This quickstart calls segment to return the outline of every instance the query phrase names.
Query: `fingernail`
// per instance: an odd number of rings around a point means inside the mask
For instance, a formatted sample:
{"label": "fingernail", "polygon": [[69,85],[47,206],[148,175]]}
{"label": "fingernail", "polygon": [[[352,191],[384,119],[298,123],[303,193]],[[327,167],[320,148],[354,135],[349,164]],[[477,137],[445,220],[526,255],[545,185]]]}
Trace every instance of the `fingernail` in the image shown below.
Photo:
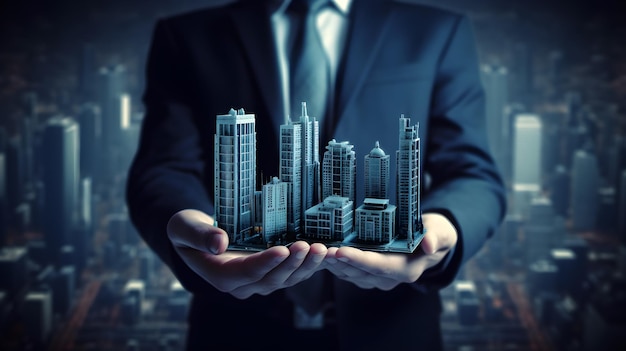
{"label": "fingernail", "polygon": [[343,257],[339,257],[341,258],[337,258],[338,260],[344,262],[348,262],[349,260],[350,259]]}
{"label": "fingernail", "polygon": [[211,236],[209,243],[209,247],[208,247],[211,253],[218,255],[220,250],[221,244],[221,238],[219,234],[218,234]]}
{"label": "fingernail", "polygon": [[314,255],[312,259],[314,263],[319,263],[324,260],[324,255]]}
{"label": "fingernail", "polygon": [[331,264],[335,264],[337,261],[336,259],[332,258],[327,258],[326,261]]}

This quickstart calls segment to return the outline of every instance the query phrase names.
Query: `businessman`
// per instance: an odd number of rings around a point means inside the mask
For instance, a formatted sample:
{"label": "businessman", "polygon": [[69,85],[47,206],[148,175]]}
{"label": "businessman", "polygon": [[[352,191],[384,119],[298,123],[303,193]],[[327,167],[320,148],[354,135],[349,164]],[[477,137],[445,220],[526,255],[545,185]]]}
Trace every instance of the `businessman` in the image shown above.
{"label": "businessman", "polygon": [[[250,1],[238,2],[160,20],[156,25],[148,60],[144,101],[146,108],[139,149],[129,173],[127,199],[131,217],[142,236],[193,295],[189,317],[188,349],[310,349],[441,349],[439,289],[450,283],[464,262],[471,258],[491,235],[504,214],[503,186],[486,146],[484,99],[470,24],[463,15],[425,6],[385,0]],[[402,112],[420,124],[422,171],[429,181],[422,190],[423,224],[428,232],[414,254],[385,254],[349,248],[328,248],[319,243],[297,242],[289,247],[276,246],[254,254],[227,251],[228,234],[213,225],[213,139],[216,115],[225,113],[232,107],[241,107],[256,114],[257,170],[268,176],[278,173],[278,129],[287,116],[300,116],[300,101],[308,101],[310,115],[319,118],[322,146],[330,139],[349,140],[363,156],[377,140],[390,151],[397,147],[398,118]],[[357,189],[362,189],[363,175],[357,174]]]}

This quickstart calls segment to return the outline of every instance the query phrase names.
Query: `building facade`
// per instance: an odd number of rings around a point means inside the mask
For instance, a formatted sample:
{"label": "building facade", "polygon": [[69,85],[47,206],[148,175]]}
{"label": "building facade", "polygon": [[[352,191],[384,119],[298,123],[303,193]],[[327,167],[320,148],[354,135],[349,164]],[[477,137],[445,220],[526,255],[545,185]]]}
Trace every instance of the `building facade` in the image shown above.
{"label": "building facade", "polygon": [[413,242],[414,235],[421,231],[420,185],[421,180],[420,151],[419,124],[411,126],[410,119],[401,115],[399,122],[399,145],[396,154],[396,160],[397,182],[396,186],[398,214],[398,236],[411,242]]}
{"label": "building facade", "polygon": [[379,244],[385,244],[389,243],[395,238],[396,228],[396,206],[390,205],[388,199],[382,199],[366,198],[363,203],[356,211],[356,218],[355,222],[357,237],[360,241]]}
{"label": "building facade", "polygon": [[42,171],[45,194],[43,224],[46,245],[53,260],[62,246],[71,244],[71,235],[77,224],[78,218],[79,191],[79,126],[73,119],[56,117],[49,120],[44,130],[42,150],[43,167]]}
{"label": "building facade", "polygon": [[262,230],[265,242],[271,243],[276,241],[283,234],[287,231],[288,183],[282,182],[275,176],[269,183],[263,186],[262,195],[263,202],[262,219]]}
{"label": "building facade", "polygon": [[334,195],[328,197],[321,203],[309,209],[305,212],[305,234],[308,238],[316,240],[341,241],[353,231],[353,202],[348,198]]}
{"label": "building facade", "polygon": [[256,168],[256,142],[255,119],[254,114],[246,114],[243,109],[236,111],[232,108],[228,114],[217,116],[214,146],[215,158],[215,175],[214,184],[215,190],[214,201],[216,220],[219,226],[229,234],[229,238],[232,243],[240,243],[252,233],[254,224],[254,219]]}
{"label": "building facade", "polygon": [[352,145],[348,141],[338,142],[334,139],[330,141],[326,147],[327,151],[324,154],[322,170],[323,190],[323,198],[325,199],[332,195],[336,195],[347,198],[355,204],[356,198],[356,155]]}
{"label": "building facade", "polygon": [[288,232],[297,233],[301,231],[301,221],[303,213],[302,194],[302,124],[289,122],[280,127],[280,168],[279,172],[280,180],[288,185],[289,190],[287,201],[287,208]]}
{"label": "building facade", "polygon": [[378,141],[377,141],[374,148],[364,158],[364,169],[365,191],[365,198],[388,199],[389,176],[390,156],[385,154],[385,152],[381,149]]}

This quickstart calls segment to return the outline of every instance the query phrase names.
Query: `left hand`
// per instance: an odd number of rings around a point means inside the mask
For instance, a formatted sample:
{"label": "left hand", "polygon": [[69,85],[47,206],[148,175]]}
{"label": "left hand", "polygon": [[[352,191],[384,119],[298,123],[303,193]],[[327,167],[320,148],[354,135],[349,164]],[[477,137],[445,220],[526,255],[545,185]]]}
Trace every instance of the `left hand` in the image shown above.
{"label": "left hand", "polygon": [[422,220],[426,233],[419,247],[412,254],[390,253],[384,253],[360,250],[352,247],[329,248],[325,259],[325,267],[336,276],[341,279],[351,282],[363,289],[377,288],[383,290],[390,290],[402,283],[412,283],[418,280],[426,269],[437,265],[457,242],[458,238],[457,230],[445,216],[435,213],[422,214]]}

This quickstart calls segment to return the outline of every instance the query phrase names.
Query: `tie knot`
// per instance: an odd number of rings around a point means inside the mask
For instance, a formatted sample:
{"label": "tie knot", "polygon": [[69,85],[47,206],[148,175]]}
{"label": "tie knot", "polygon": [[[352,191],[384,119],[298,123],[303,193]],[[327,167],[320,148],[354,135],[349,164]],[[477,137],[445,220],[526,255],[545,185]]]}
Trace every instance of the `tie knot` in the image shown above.
{"label": "tie knot", "polygon": [[330,3],[331,0],[292,0],[290,7],[294,11],[301,14],[312,14],[316,12],[323,7]]}

